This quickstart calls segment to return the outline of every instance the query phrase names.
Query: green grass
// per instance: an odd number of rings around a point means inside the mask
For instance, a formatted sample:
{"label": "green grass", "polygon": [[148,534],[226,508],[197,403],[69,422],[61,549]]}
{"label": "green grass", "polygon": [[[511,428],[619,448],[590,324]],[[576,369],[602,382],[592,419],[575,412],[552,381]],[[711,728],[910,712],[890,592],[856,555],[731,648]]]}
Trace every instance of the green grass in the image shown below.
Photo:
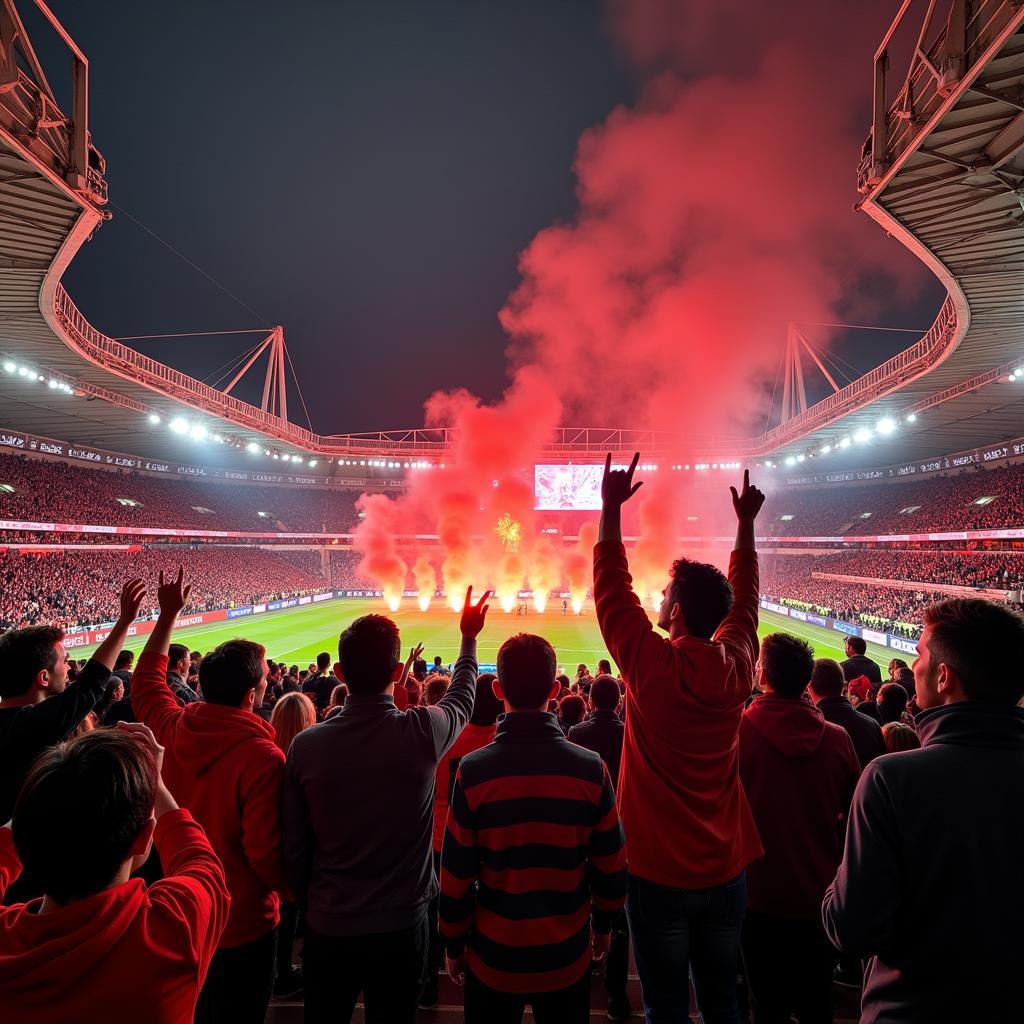
{"label": "green grass", "polygon": [[[265,645],[269,659],[306,666],[321,651],[336,652],[338,633],[356,617],[371,612],[390,614],[380,600],[339,600],[227,622],[220,622],[177,631],[174,639],[204,652],[231,638],[244,637]],[[532,610],[524,617],[504,613],[494,604],[489,611],[485,629],[478,642],[478,659],[483,663],[494,662],[499,645],[510,635],[522,631],[539,633],[551,641],[566,672],[574,676],[576,664],[584,661],[593,672],[597,660],[606,655],[591,603],[580,616],[560,615],[560,602],[555,602],[543,616]],[[424,614],[408,599],[400,610],[392,615],[402,632],[403,656],[414,643],[424,642],[426,656],[440,655],[447,664],[457,656],[459,640],[457,615],[439,603]],[[810,642],[818,656],[844,660],[842,636],[838,633],[761,610],[760,636],[780,630],[797,634]],[[869,643],[868,655],[885,667],[893,652]],[[145,645],[146,637],[131,638],[127,646],[138,653]],[[70,655],[76,658],[86,657],[92,650],[75,648]]]}

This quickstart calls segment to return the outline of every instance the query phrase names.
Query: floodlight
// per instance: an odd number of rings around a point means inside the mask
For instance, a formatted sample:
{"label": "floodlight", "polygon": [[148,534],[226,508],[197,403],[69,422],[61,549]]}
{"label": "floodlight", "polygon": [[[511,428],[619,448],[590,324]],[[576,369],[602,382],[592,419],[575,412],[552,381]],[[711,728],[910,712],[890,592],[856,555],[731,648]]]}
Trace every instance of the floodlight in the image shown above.
{"label": "floodlight", "polygon": [[865,443],[870,441],[872,433],[870,429],[862,427],[856,431],[853,437],[854,441],[858,443]]}
{"label": "floodlight", "polygon": [[851,437],[845,437],[840,440],[839,445],[840,449],[845,449],[849,447],[851,443]]}
{"label": "floodlight", "polygon": [[907,423],[912,423],[916,422],[917,418],[916,413],[910,413],[906,418]]}
{"label": "floodlight", "polygon": [[821,447],[820,452],[822,454],[827,454],[831,452],[832,448],[831,444],[826,444]]}
{"label": "floodlight", "polygon": [[252,441],[247,444],[247,451],[252,454],[259,454],[261,449],[259,444],[253,441]]}
{"label": "floodlight", "polygon": [[883,417],[877,424],[875,429],[880,435],[887,436],[893,433],[897,427],[895,420],[890,417]]}
{"label": "floodlight", "polygon": [[188,433],[190,428],[187,421],[180,417],[176,417],[170,422],[169,427],[172,432],[181,435]]}
{"label": "floodlight", "polygon": [[795,464],[796,460],[793,456],[788,456],[785,460],[785,465],[790,466]]}
{"label": "floodlight", "polygon": [[3,363],[3,368],[5,372],[9,373],[13,373],[17,370],[16,364],[8,360]]}
{"label": "floodlight", "polygon": [[160,424],[161,420],[160,416],[154,413],[150,413],[148,417],[149,424],[156,425]]}

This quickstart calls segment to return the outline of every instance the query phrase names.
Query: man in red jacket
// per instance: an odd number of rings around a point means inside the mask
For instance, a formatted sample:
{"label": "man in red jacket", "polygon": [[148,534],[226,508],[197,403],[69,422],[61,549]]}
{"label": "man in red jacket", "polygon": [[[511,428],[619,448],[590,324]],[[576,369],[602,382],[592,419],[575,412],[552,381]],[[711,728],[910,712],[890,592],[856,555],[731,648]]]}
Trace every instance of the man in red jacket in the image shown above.
{"label": "man in red jacket", "polygon": [[751,805],[766,854],[748,868],[748,904],[742,939],[743,960],[750,991],[754,1024],[786,1022],[794,1012],[802,1024],[831,1024],[831,984],[837,956],[823,929],[820,911],[822,898],[841,860],[846,819],[861,768],[849,735],[841,726],[829,723],[804,695],[814,668],[814,654],[807,642],[783,632],[763,638],[760,656],[762,695],[745,711],[739,731],[740,776]]}
{"label": "man in red jacket", "polygon": [[167,642],[177,613],[186,602],[191,587],[183,586],[181,569],[176,580],[165,584],[161,573],[158,595],[160,615],[132,677],[132,706],[139,719],[151,728],[166,751],[164,772],[169,789],[205,829],[223,865],[232,902],[228,923],[199,999],[195,1020],[199,1023],[229,1021],[233,1024],[262,1024],[269,1004],[275,965],[275,930],[279,917],[279,892],[285,889],[279,817],[285,755],[275,743],[273,728],[253,712],[261,705],[269,669],[261,646],[244,640],[227,641],[201,660],[200,683],[204,700],[181,708],[166,683]]}
{"label": "man in red jacket", "polygon": [[[227,920],[230,901],[221,865],[202,830],[186,810],[180,809],[160,778],[162,750],[144,725],[123,723],[118,731],[98,730],[47,750],[36,760],[21,790],[11,827],[0,828],[0,897],[24,864],[44,889],[44,897],[0,909],[0,1015],[6,1024],[59,1024],[69,1021],[104,1021],[113,1024],[180,1024],[191,1021],[199,989]],[[154,844],[161,856],[165,877],[150,886],[130,874],[141,866]]]}
{"label": "man in red jacket", "polygon": [[626,471],[612,469],[608,455],[602,487],[603,509],[595,556],[594,601],[604,640],[626,683],[625,737],[617,796],[629,850],[628,916],[648,1021],[685,1021],[688,1013],[688,973],[692,969],[699,1007],[707,1023],[740,1022],[735,986],[741,925],[746,904],[745,867],[763,852],[738,773],[737,735],[745,703],[751,692],[757,651],[758,571],[753,524],[765,498],[745,474],[742,494],[730,489],[739,527],[727,581],[714,567],[681,559],[674,564],[657,622],[669,637],[658,636],[633,589],[621,536],[621,507],[642,485],[632,483],[639,453]]}

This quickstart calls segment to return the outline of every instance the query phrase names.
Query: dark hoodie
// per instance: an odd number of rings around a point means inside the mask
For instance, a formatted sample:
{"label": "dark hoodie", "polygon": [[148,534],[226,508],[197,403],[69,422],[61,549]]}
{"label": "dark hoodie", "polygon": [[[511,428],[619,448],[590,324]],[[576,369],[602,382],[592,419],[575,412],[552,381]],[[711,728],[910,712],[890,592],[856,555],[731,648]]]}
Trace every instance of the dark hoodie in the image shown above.
{"label": "dark hoodie", "polygon": [[219,947],[224,948],[251,942],[265,934],[278,923],[279,893],[284,887],[280,823],[280,804],[285,756],[274,741],[274,729],[251,711],[199,701],[181,707],[166,684],[167,656],[142,653],[132,679],[132,708],[165,748],[162,777],[180,805],[186,807],[203,827],[223,865],[232,902],[230,917]]}
{"label": "dark hoodie", "polygon": [[1019,984],[1014,983],[1024,959],[1024,887],[1020,882],[1024,847],[1024,710],[966,701],[921,712],[916,723],[923,749],[890,754],[874,760],[864,771],[853,800],[844,858],[822,906],[824,924],[833,943],[842,951],[870,959],[862,1003],[862,1024],[898,1024],[972,1021],[1001,1023],[1021,1019]]}
{"label": "dark hoodie", "polygon": [[744,713],[739,732],[739,766],[741,780],[755,817],[765,854],[748,867],[748,904],[753,910],[778,917],[818,920],[823,895],[840,860],[845,819],[861,768],[850,738],[843,729],[826,721],[806,697],[789,697],[768,693],[754,701]]}

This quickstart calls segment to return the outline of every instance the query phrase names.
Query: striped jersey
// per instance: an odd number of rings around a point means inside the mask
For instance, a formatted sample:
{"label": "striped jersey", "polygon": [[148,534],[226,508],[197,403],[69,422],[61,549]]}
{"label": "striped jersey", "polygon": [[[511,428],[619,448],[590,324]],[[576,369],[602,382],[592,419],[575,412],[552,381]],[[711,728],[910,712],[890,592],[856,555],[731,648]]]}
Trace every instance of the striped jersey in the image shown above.
{"label": "striped jersey", "polygon": [[441,858],[440,932],[452,957],[466,950],[469,970],[487,987],[504,992],[524,993],[556,991],[574,984],[587,970],[591,957],[591,921],[596,932],[609,932],[614,914],[624,906],[626,891],[626,849],[610,777],[599,755],[566,740],[553,713],[533,711],[509,713],[500,719],[493,743],[462,758],[451,797]]}

